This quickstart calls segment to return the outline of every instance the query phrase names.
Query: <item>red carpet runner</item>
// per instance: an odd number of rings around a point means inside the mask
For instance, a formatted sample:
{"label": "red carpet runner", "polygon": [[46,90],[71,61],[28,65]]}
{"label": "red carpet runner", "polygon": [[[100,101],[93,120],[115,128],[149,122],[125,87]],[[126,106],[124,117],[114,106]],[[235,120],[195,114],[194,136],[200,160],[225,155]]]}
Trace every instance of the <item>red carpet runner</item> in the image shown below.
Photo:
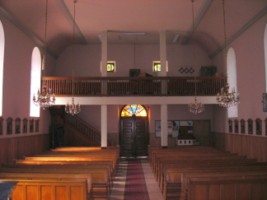
{"label": "red carpet runner", "polygon": [[147,192],[146,184],[145,179],[143,172],[142,165],[140,160],[129,160],[128,163],[127,174],[125,190],[125,200],[149,200],[149,196]]}

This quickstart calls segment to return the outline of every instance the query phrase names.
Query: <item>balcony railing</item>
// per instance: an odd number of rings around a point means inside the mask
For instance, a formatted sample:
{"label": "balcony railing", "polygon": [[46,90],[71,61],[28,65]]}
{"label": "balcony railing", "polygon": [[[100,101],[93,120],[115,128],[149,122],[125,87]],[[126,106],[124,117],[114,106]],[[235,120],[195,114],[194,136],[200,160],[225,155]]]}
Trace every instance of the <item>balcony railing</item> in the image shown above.
{"label": "balcony railing", "polygon": [[99,77],[95,78],[91,77],[42,77],[43,84],[46,88],[50,88],[56,96],[68,96],[72,95],[79,96],[195,96],[195,87],[198,96],[214,96],[219,92],[221,87],[225,86],[226,80],[224,77],[154,77],[140,77],[136,78],[122,77]]}

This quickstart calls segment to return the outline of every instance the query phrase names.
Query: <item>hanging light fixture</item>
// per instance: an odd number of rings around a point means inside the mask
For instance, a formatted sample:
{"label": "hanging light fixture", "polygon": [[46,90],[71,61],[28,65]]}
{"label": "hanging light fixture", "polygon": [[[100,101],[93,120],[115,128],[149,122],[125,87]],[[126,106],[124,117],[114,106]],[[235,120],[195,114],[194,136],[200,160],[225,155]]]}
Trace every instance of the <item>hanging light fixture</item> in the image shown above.
{"label": "hanging light fixture", "polygon": [[67,105],[65,107],[65,111],[66,113],[71,115],[73,116],[79,113],[80,113],[81,110],[80,105],[81,104],[75,104],[74,99],[74,97],[72,97],[72,102],[71,104],[67,103]]}
{"label": "hanging light fixture", "polygon": [[41,74],[41,92],[39,89],[37,92],[37,96],[33,95],[33,102],[38,106],[39,106],[44,109],[51,106],[55,104],[55,96],[52,92],[51,89],[46,87],[42,82],[43,71],[45,70],[47,49],[47,27],[48,9],[48,0],[46,0],[45,13],[45,25],[44,36],[45,46],[45,51],[42,59]]}
{"label": "hanging light fixture", "polygon": [[239,94],[234,91],[236,90],[232,89],[233,90],[229,92],[229,85],[227,82],[226,86],[222,87],[220,91],[217,95],[217,100],[220,106],[223,107],[228,108],[232,106],[237,105],[239,102]]}
{"label": "hanging light fixture", "polygon": [[33,102],[38,106],[39,106],[44,109],[50,107],[55,104],[55,96],[56,95],[52,94],[51,89],[46,90],[48,89],[46,87],[42,87],[42,91],[38,90],[37,92],[37,96],[34,95],[33,98]]}
{"label": "hanging light fixture", "polygon": [[72,78],[72,99],[71,104],[67,103],[67,105],[65,107],[65,111],[66,113],[71,115],[73,116],[79,113],[80,113],[81,109],[80,104],[75,104],[74,97],[74,81]]}
{"label": "hanging light fixture", "polygon": [[[205,110],[204,106],[201,102],[197,100],[197,83],[196,76],[194,80],[195,94],[194,100],[193,102],[188,104],[189,111],[194,114],[198,114],[204,111]],[[191,0],[192,4],[192,17],[193,25],[192,36],[195,30],[194,9],[194,0]]]}
{"label": "hanging light fixture", "polygon": [[194,82],[195,90],[195,94],[194,101],[192,103],[188,104],[189,111],[194,114],[198,114],[203,112],[205,109],[204,105],[199,101],[197,99],[197,81],[195,77]]}
{"label": "hanging light fixture", "polygon": [[[79,113],[80,113],[81,109],[80,104],[75,104],[74,97],[74,86],[73,71],[72,74],[72,82],[71,80],[72,88],[72,99],[71,104],[67,103],[67,105],[65,107],[65,112],[73,116]],[[74,0],[73,3],[73,20],[74,18],[73,23],[73,40],[75,43],[75,32],[76,16],[76,6],[77,0]]]}
{"label": "hanging light fixture", "polygon": [[[237,93],[236,94],[235,89],[231,89],[233,90],[229,91],[229,85],[227,82],[225,86],[221,88],[220,92],[217,93],[217,102],[218,102],[220,106],[227,108],[238,104],[240,99],[239,97],[239,93]],[[225,14],[225,5],[224,0],[222,0],[223,14],[223,18],[224,36],[224,58],[223,58],[225,66],[226,66],[226,44],[227,40],[226,35],[226,31]]]}

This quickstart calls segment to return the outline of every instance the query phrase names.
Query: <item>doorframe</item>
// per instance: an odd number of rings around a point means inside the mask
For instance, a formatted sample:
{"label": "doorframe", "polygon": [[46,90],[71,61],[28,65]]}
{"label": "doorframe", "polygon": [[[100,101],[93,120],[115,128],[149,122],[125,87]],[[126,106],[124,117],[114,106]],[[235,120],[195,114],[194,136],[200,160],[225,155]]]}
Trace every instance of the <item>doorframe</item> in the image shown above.
{"label": "doorframe", "polygon": [[[147,142],[146,148],[148,149],[150,139],[149,134],[149,120],[148,115],[149,115],[147,107],[143,105],[139,104],[126,104],[128,105],[124,105],[120,110],[119,121],[119,145],[121,146],[122,137],[122,133],[123,127],[122,120],[127,118],[128,119],[133,119],[140,118],[145,119],[146,133],[145,132],[146,136]],[[130,105],[138,105],[142,106],[142,107],[146,112],[146,116],[142,117],[144,116],[138,116],[134,115],[130,116],[122,116],[122,112],[125,107]],[[120,148],[121,150],[121,147]]]}

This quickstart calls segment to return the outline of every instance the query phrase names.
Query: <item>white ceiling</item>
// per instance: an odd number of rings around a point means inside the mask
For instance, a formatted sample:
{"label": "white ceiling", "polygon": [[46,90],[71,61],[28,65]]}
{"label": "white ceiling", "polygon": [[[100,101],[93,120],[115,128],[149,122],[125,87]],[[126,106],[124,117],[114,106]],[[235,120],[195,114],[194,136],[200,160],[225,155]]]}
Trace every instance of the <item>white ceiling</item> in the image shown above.
{"label": "white ceiling", "polygon": [[[100,34],[108,30],[108,42],[111,43],[117,42],[124,43],[134,42],[139,43],[159,43],[159,31],[167,31],[167,42],[174,42],[174,38],[179,35],[175,43],[185,44],[191,41],[196,42],[204,48],[211,57],[217,54],[224,44],[223,23],[223,8],[222,0],[194,0],[194,5],[191,0],[78,0],[76,4],[76,13],[75,17],[76,27],[75,41],[83,44],[100,43]],[[48,0],[47,15],[47,32],[45,40],[45,28],[46,0],[0,0],[0,18],[4,17],[13,23],[35,41],[41,47],[47,43],[49,52],[55,56],[57,56],[69,45],[73,44],[73,18],[74,4],[73,0]],[[228,40],[232,41],[263,16],[267,14],[267,0],[225,0],[226,34]],[[192,34],[193,27],[192,4],[194,9],[194,22],[195,32]]]}

